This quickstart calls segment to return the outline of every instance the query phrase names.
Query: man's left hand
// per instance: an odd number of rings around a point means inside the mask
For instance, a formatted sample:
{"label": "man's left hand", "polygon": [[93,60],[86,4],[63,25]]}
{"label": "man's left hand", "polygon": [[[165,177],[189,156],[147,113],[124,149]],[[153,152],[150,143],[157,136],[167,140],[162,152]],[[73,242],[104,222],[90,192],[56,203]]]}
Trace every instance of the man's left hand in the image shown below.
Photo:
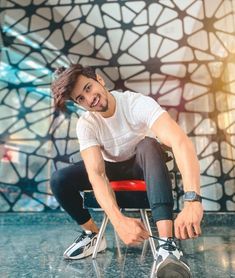
{"label": "man's left hand", "polygon": [[185,201],[183,210],[179,213],[174,223],[175,237],[179,239],[185,239],[194,238],[198,237],[201,233],[201,228],[200,226],[203,215],[203,208],[201,203],[197,201],[191,202],[189,202]]}

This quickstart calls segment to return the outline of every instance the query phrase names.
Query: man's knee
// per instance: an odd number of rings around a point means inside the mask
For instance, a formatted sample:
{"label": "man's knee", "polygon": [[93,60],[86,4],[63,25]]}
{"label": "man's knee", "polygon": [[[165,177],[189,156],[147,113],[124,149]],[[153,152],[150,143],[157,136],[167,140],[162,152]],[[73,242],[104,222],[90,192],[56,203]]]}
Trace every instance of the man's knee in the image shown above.
{"label": "man's knee", "polygon": [[51,177],[50,182],[51,189],[53,193],[57,193],[65,184],[66,177],[64,176],[63,171],[61,168],[60,170],[58,170],[54,172],[53,173]]}
{"label": "man's knee", "polygon": [[141,154],[151,154],[157,152],[155,151],[161,152],[161,147],[159,142],[154,138],[148,137],[146,137],[138,143],[136,151]]}

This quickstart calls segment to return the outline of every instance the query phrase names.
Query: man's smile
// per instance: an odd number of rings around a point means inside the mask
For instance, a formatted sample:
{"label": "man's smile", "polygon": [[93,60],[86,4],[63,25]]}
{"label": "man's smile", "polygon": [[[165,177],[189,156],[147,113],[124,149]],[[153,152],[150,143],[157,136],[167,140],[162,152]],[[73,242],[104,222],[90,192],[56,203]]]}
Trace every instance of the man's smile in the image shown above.
{"label": "man's smile", "polygon": [[100,100],[100,96],[96,96],[93,101],[90,107],[92,108],[96,106],[99,102]]}

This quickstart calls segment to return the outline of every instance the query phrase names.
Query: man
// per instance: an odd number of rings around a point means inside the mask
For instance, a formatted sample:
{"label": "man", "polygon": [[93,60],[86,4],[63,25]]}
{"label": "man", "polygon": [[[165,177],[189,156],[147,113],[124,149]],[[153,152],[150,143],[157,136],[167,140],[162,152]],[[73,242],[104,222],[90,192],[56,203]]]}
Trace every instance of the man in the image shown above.
{"label": "man", "polygon": [[[178,272],[184,277],[190,277],[190,270],[174,240],[173,229],[173,202],[171,184],[167,168],[165,164],[160,145],[155,138],[145,137],[149,131],[163,143],[172,148],[178,167],[182,175],[185,194],[184,207],[176,219],[174,225],[175,238],[181,239],[196,238],[201,234],[200,223],[202,219],[203,213],[200,197],[200,182],[199,165],[193,145],[189,139],[176,123],[152,98],[128,91],[122,93],[115,91],[109,92],[105,87],[104,80],[90,67],[84,67],[78,64],[73,64],[67,69],[63,67],[57,70],[57,79],[51,84],[56,108],[64,110],[66,100],[72,100],[87,111],[84,115],[79,118],[77,126],[77,134],[83,161],[55,172],[51,181],[52,190],[59,203],[84,230],[82,234],[64,253],[64,258],[77,259],[92,255],[94,240],[97,236],[98,228],[92,219],[88,211],[82,208],[82,198],[79,192],[92,187],[100,206],[104,209],[118,234],[125,244],[132,245],[138,244],[150,237],[142,222],[138,219],[126,217],[120,212],[112,190],[109,184],[109,180],[135,179],[145,179],[147,187],[147,192],[153,219],[156,223],[160,239],[158,252],[156,257],[157,263],[157,277],[168,277]],[[106,249],[106,243],[104,238],[99,251]]]}

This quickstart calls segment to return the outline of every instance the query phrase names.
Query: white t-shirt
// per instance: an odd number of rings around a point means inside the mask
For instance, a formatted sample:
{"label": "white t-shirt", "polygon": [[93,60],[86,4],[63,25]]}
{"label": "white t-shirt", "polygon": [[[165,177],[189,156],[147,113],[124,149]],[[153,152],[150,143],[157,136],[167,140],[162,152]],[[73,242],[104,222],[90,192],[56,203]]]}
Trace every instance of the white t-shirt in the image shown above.
{"label": "white t-shirt", "polygon": [[116,107],[114,115],[112,117],[106,118],[102,117],[99,113],[86,111],[80,118],[77,123],[77,134],[80,146],[80,152],[92,146],[99,145],[101,150],[104,160],[114,162],[123,161],[129,159],[135,155],[135,149],[138,143],[146,136],[155,120],[165,111],[153,98],[129,91],[121,92],[115,91],[111,91],[111,94],[116,98]]}

